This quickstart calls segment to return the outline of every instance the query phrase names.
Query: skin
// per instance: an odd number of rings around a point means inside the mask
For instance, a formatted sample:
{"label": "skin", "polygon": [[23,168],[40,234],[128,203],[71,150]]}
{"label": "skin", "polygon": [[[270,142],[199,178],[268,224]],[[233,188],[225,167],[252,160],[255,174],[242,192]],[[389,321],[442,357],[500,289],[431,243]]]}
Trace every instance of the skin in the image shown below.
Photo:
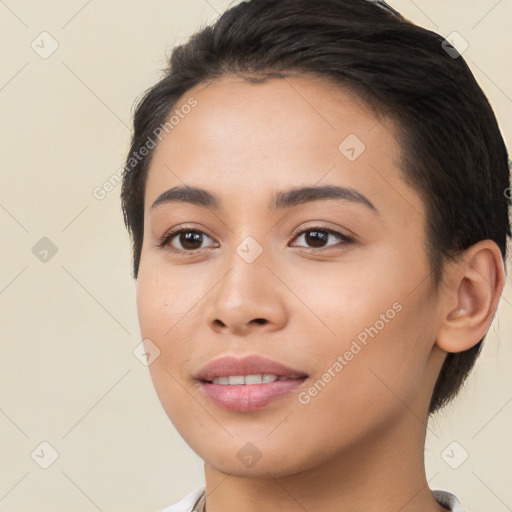
{"label": "skin", "polygon": [[[293,76],[253,85],[236,77],[227,76],[188,91],[174,108],[194,97],[199,104],[158,143],[148,174],[145,193],[145,230],[137,286],[137,304],[142,337],[157,345],[161,355],[150,365],[151,376],[164,409],[186,442],[204,461],[208,512],[321,510],[325,512],[372,511],[430,512],[444,510],[434,499],[426,479],[423,454],[430,396],[447,351],[465,350],[480,340],[492,320],[504,282],[500,251],[492,241],[482,241],[446,267],[444,283],[434,288],[425,249],[425,207],[418,194],[404,182],[400,169],[400,152],[391,120],[377,118],[353,93],[311,77]],[[301,388],[255,412],[231,412],[215,406],[201,391],[193,375],[208,362],[223,355],[262,355],[310,375]],[[272,212],[266,208],[271,194],[295,187],[327,184],[351,187],[367,197],[379,212],[357,202],[335,199],[319,200]],[[402,308],[307,404],[299,402],[298,393],[309,389],[350,346],[360,332],[373,325],[397,302]],[[169,188],[182,185],[199,186],[218,196],[223,208],[218,210],[179,201],[150,208],[157,197]],[[194,251],[181,245],[179,235],[166,247],[156,246],[168,231],[181,224],[205,234]],[[317,249],[299,230],[328,228],[355,238],[349,244],[332,235]],[[350,134],[355,134],[367,148],[352,162],[337,147]],[[263,252],[250,264],[237,254],[236,248],[249,235],[257,241]],[[236,454],[249,441],[261,458],[248,468]]]}

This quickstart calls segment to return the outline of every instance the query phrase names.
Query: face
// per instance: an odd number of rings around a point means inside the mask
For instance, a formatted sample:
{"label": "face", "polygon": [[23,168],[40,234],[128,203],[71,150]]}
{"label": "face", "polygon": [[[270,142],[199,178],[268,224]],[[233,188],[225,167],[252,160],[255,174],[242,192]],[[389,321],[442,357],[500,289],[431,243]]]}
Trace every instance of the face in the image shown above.
{"label": "face", "polygon": [[[225,473],[245,475],[285,475],[312,468],[359,446],[369,446],[407,417],[426,415],[432,386],[441,364],[435,356],[436,303],[425,248],[425,207],[415,191],[403,181],[399,168],[400,153],[391,121],[379,120],[350,92],[310,78],[293,77],[252,84],[229,76],[188,91],[174,109],[184,113],[157,145],[146,182],[144,238],[137,284],[137,302],[141,332],[150,353],[159,354],[149,369],[164,410],[185,440],[206,463]],[[176,187],[188,187],[186,195]]]}

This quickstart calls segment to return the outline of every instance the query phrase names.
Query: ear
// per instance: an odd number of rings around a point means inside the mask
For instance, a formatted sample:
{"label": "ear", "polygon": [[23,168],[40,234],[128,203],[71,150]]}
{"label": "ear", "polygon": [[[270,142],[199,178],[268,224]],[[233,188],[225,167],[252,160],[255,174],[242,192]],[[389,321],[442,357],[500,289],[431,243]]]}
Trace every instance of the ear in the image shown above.
{"label": "ear", "polygon": [[504,265],[500,250],[496,243],[490,240],[482,240],[465,251],[458,262],[447,265],[442,294],[442,312],[436,343],[441,349],[451,353],[464,351],[477,344],[486,333],[495,315],[504,285],[505,279]]}

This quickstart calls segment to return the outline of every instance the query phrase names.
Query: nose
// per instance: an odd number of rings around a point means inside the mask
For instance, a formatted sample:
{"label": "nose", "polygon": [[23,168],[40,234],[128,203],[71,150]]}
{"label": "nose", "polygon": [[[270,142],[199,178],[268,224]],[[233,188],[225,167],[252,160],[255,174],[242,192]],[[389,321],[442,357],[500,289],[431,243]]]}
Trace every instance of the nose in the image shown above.
{"label": "nose", "polygon": [[205,309],[205,320],[210,328],[216,332],[242,336],[246,336],[254,332],[262,333],[275,331],[283,328],[287,324],[288,314],[285,302],[286,289],[282,283],[269,268],[263,254],[250,264],[242,258],[234,251],[228,263],[228,269],[221,279],[208,295],[209,299]]}

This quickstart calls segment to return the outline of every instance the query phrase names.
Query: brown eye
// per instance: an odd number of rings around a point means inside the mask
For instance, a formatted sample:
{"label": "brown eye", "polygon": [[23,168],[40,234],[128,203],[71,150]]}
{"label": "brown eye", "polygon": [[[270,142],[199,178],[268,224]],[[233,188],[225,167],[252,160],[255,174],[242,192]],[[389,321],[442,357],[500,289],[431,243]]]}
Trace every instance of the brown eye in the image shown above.
{"label": "brown eye", "polygon": [[309,245],[315,247],[323,247],[327,243],[329,236],[328,232],[323,231],[319,231],[314,230],[305,232],[305,242]]}
{"label": "brown eye", "polygon": [[[351,238],[333,230],[322,228],[311,228],[300,232],[296,239],[297,240],[303,239],[306,245],[298,245],[301,247],[307,247],[315,249],[336,245],[336,241],[345,243],[349,243],[353,241]],[[334,243],[329,243],[329,242],[334,239]],[[294,245],[297,245],[296,241]]]}
{"label": "brown eye", "polygon": [[166,246],[175,251],[190,252],[204,248],[203,243],[212,239],[204,233],[202,231],[190,229],[179,229],[181,230],[176,230],[167,234],[158,245],[162,247]]}
{"label": "brown eye", "polygon": [[180,232],[176,238],[184,249],[191,250],[202,248],[201,247],[203,241],[203,237],[201,233],[196,231],[190,231],[186,232]]}

